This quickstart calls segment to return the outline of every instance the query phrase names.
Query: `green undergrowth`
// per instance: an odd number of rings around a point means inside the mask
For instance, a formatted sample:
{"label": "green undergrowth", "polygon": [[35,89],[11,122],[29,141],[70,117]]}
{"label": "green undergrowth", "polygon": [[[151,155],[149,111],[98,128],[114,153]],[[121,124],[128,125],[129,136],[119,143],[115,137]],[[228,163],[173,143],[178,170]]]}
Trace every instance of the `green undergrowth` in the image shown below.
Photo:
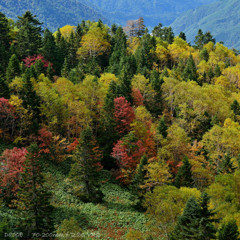
{"label": "green undergrowth", "polygon": [[53,164],[48,164],[46,176],[48,187],[52,192],[53,195],[51,201],[55,209],[52,217],[54,221],[56,229],[58,228],[64,219],[69,219],[74,217],[83,231],[82,235],[84,239],[125,239],[126,234],[130,229],[134,229],[143,232],[147,231],[146,226],[147,219],[144,214],[134,209],[134,203],[131,199],[131,193],[126,189],[118,185],[116,181],[112,179],[111,174],[107,171],[102,171],[101,176],[99,176],[98,180],[101,184],[101,189],[105,196],[102,204],[85,203],[81,201],[70,192],[69,187],[69,183],[67,179],[67,170],[69,166],[69,163],[64,163],[61,167]]}

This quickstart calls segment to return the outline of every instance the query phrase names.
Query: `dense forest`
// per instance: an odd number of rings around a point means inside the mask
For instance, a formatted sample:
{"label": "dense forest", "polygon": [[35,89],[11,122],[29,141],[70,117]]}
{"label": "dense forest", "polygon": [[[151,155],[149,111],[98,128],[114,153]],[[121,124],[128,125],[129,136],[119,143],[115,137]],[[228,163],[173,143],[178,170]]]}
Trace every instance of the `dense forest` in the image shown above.
{"label": "dense forest", "polygon": [[106,18],[104,14],[97,9],[97,7],[85,0],[67,0],[69,1],[61,0],[57,0],[53,1],[49,0],[30,0],[0,0],[0,12],[4,13],[8,17],[16,20],[18,16],[28,10],[32,12],[33,14],[38,16],[38,18],[43,24],[42,26],[47,28],[52,31],[56,31],[57,29],[66,25],[75,25],[80,22],[84,19],[89,20],[96,21],[100,18],[105,24],[109,24],[112,22]]}
{"label": "dense forest", "polygon": [[163,27],[160,22],[150,34],[142,18],[129,21],[126,27],[104,25],[102,21],[83,21],[76,26],[67,25],[52,33],[47,28],[43,31],[41,22],[28,10],[16,22],[0,13],[0,179],[0,239],[57,239],[61,240],[82,239],[111,239],[144,240],[159,239],[182,240],[239,239],[240,214],[240,57],[237,50],[228,48],[216,41],[210,32],[197,31],[193,47],[188,43],[184,32],[175,37],[171,27]]}

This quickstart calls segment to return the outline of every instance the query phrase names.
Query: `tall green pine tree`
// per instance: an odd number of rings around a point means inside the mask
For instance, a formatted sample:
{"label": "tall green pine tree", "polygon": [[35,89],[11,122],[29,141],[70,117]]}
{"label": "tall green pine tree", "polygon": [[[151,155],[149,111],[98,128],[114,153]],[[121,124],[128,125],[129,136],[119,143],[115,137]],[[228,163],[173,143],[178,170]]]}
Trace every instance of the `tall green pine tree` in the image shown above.
{"label": "tall green pine tree", "polygon": [[183,161],[183,165],[178,169],[178,172],[175,179],[175,186],[179,188],[180,187],[184,187],[182,186],[189,187],[193,187],[193,183],[192,174],[191,165],[187,157],[184,157]]}
{"label": "tall green pine tree", "polygon": [[13,54],[10,59],[9,62],[6,72],[6,78],[8,83],[10,83],[15,77],[20,75],[21,71],[20,68],[20,64],[18,59],[16,55],[14,54]]}
{"label": "tall green pine tree", "polygon": [[166,138],[168,134],[167,131],[168,128],[165,122],[165,118],[163,117],[162,117],[159,122],[158,127],[159,128],[157,128],[159,133],[164,137],[162,138]]}
{"label": "tall green pine tree", "polygon": [[38,53],[42,45],[42,41],[41,32],[42,34],[41,24],[36,17],[35,15],[34,17],[30,11],[26,11],[23,15],[22,17],[17,17],[20,19],[17,21],[17,25],[19,29],[19,31],[16,36],[17,48],[17,52],[20,59],[23,59],[28,56],[33,56],[33,55]]}
{"label": "tall green pine tree", "polygon": [[7,67],[9,60],[9,53],[11,37],[10,36],[10,30],[8,22],[8,20],[4,14],[0,12],[0,30],[1,28],[0,35],[0,72],[0,76],[3,75],[5,75],[5,71]]}
{"label": "tall green pine tree", "polygon": [[196,81],[197,83],[198,78],[196,66],[193,59],[192,55],[190,55],[187,62],[186,66],[182,74],[182,78],[186,81],[189,80]]}
{"label": "tall green pine tree", "polygon": [[226,223],[223,223],[220,227],[218,231],[218,239],[221,240],[239,240],[239,234],[238,227],[236,223],[236,220],[231,220]]}
{"label": "tall green pine tree", "polygon": [[53,208],[50,204],[50,199],[51,195],[44,186],[44,181],[41,170],[41,166],[39,156],[39,149],[37,144],[32,144],[28,149],[28,153],[26,157],[26,161],[24,167],[24,171],[21,177],[21,180],[19,184],[19,190],[17,194],[17,207],[19,219],[18,229],[23,232],[27,240],[33,237],[33,233],[43,234],[44,233],[50,233],[53,229],[53,223],[51,219],[51,215]]}
{"label": "tall green pine tree", "polygon": [[2,97],[6,99],[8,99],[10,96],[10,91],[8,86],[5,80],[1,77],[0,78],[0,98],[2,98]]}
{"label": "tall green pine tree", "polygon": [[101,160],[101,158],[96,151],[96,142],[93,135],[91,128],[87,127],[86,129],[82,131],[80,142],[75,151],[73,155],[73,159],[74,163],[72,165],[69,176],[73,183],[73,184],[77,184],[81,188],[75,193],[82,201],[89,202],[101,202],[103,198],[103,194],[96,180],[98,174],[97,169]]}
{"label": "tall green pine tree", "polygon": [[178,219],[177,225],[176,226],[172,233],[169,234],[169,239],[172,240],[210,240],[216,238],[216,229],[213,224],[213,222],[218,222],[218,220],[213,218],[216,213],[209,209],[209,197],[206,193],[202,193],[199,202],[193,197],[189,198],[185,208],[182,215]]}

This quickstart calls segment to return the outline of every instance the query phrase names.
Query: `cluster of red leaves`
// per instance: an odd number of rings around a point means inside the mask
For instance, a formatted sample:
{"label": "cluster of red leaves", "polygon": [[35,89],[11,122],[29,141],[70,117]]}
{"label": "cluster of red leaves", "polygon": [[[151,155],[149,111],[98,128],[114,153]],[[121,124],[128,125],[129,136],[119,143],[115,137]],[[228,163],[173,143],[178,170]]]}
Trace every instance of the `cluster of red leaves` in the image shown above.
{"label": "cluster of red leaves", "polygon": [[135,142],[125,142],[121,140],[120,140],[113,146],[113,151],[111,155],[114,159],[116,159],[118,165],[120,169],[120,174],[116,177],[119,179],[123,182],[127,184],[132,176],[131,177],[132,174],[135,170],[140,161],[141,157],[145,154],[146,150],[146,149],[142,141],[143,140],[138,140]]}
{"label": "cluster of red leaves", "polygon": [[[24,165],[26,158],[27,150],[24,148],[16,148],[16,147],[12,149],[6,149],[3,153],[0,159],[1,163],[0,176],[1,182],[0,180],[1,188],[6,188],[6,194],[8,195],[12,194],[16,194],[17,191],[19,187],[20,174],[24,171]],[[2,189],[0,189],[1,193]]]}
{"label": "cluster of red leaves", "polygon": [[78,139],[76,138],[75,137],[73,143],[69,144],[67,147],[67,152],[71,152],[74,151],[79,143]]}
{"label": "cluster of red leaves", "polygon": [[130,104],[125,98],[126,97],[119,97],[114,99],[114,108],[115,106],[114,113],[115,120],[117,123],[117,129],[120,134],[125,134],[130,131],[130,125],[133,121],[135,117],[134,111]]}
{"label": "cluster of red leaves", "polygon": [[60,162],[64,160],[67,152],[69,153],[75,150],[79,142],[75,137],[75,139],[72,143],[68,144],[65,139],[60,139],[60,137],[59,136],[55,136],[49,131],[45,128],[43,128],[38,131],[38,142],[39,150],[40,148],[39,154],[43,156],[46,156],[52,160],[58,162]]}
{"label": "cluster of red leaves", "polygon": [[49,148],[51,148],[51,147],[53,140],[53,134],[45,128],[43,128],[38,131],[39,137],[38,135],[39,147],[40,149],[39,153],[51,154],[51,152]]}
{"label": "cluster of red leaves", "polygon": [[9,103],[8,99],[2,98],[0,98],[0,122],[1,122],[11,119],[15,119],[17,118],[15,114],[15,110],[14,106],[13,106]]}
{"label": "cluster of red leaves", "polygon": [[139,106],[145,105],[144,104],[144,99],[139,89],[135,88],[132,90],[133,103],[136,107]]}
{"label": "cluster of red leaves", "polygon": [[[37,55],[29,56],[24,59],[23,60],[25,64],[24,65],[29,68],[37,62],[35,61],[41,60],[44,65],[45,68],[47,68],[49,64],[49,61],[45,60],[43,56],[39,54],[40,55]],[[51,66],[53,66],[52,62],[51,64],[50,62]]]}
{"label": "cluster of red leaves", "polygon": [[67,150],[68,147],[66,142],[65,139],[60,139],[60,137],[59,136],[55,136],[49,131],[45,128],[43,128],[38,131],[38,144],[40,151],[39,150],[40,155],[48,157],[51,160],[58,162],[62,162],[65,158]]}
{"label": "cluster of red leaves", "polygon": [[169,167],[171,173],[175,176],[177,175],[178,171],[178,170],[182,165],[183,164],[182,161],[178,162],[177,162],[173,160],[168,160],[167,163]]}

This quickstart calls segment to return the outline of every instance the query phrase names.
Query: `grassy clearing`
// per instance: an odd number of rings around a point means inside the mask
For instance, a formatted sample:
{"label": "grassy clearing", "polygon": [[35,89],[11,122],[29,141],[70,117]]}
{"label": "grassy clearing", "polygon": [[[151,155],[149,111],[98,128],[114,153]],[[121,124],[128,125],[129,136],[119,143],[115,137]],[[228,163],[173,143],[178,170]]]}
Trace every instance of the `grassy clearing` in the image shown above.
{"label": "grassy clearing", "polygon": [[105,170],[99,180],[101,183],[101,189],[105,196],[104,198],[104,202],[100,204],[84,203],[76,198],[68,189],[68,183],[66,180],[66,168],[63,174],[63,168],[55,165],[48,166],[48,167],[48,172],[46,176],[49,187],[53,193],[52,202],[55,208],[53,216],[54,221],[57,228],[64,219],[69,219],[73,217],[78,221],[79,225],[83,230],[83,234],[82,235],[84,239],[126,239],[125,236],[129,229],[135,229],[144,232],[147,230],[145,224],[147,220],[144,214],[136,211],[134,208],[134,203],[131,199],[131,195],[128,190],[119,186],[111,179],[111,175]]}

